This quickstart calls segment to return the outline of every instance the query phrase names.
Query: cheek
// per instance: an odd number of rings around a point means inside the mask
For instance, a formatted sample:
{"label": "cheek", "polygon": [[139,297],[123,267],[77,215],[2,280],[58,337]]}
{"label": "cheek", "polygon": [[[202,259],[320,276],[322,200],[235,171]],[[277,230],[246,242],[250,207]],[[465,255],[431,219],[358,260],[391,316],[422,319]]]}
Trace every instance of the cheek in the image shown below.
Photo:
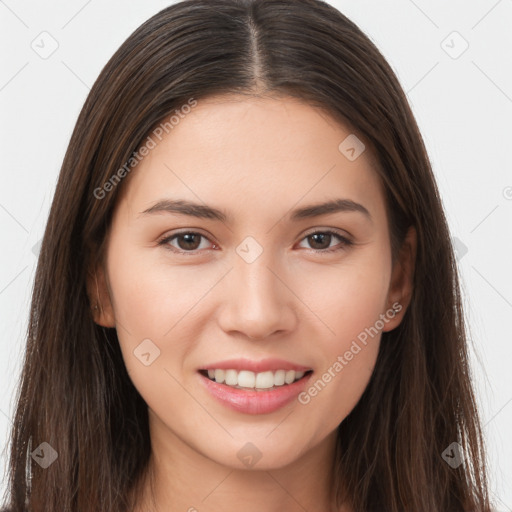
{"label": "cheek", "polygon": [[[341,265],[335,272],[331,267],[329,279],[316,275],[316,285],[322,284],[322,292],[307,295],[313,300],[309,304],[329,329],[325,329],[316,346],[321,363],[315,377],[299,399],[300,403],[317,411],[323,418],[329,418],[323,427],[328,431],[340,423],[352,410],[362,395],[372,375],[379,349],[382,327],[382,315],[387,311],[386,302],[389,284],[391,260],[386,257],[385,245],[381,250],[369,251],[365,256],[353,261],[350,265]],[[315,289],[311,280],[309,290]]]}
{"label": "cheek", "polygon": [[366,346],[356,340],[348,343],[336,353],[322,369],[311,379],[307,388],[298,397],[298,401],[305,409],[307,415],[323,419],[316,429],[324,435],[335,429],[352,411],[363,394],[371,377],[377,357],[380,341],[380,333]]}
{"label": "cheek", "polygon": [[321,360],[308,386],[298,398],[299,403],[309,409],[310,414],[324,419],[318,427],[319,435],[326,435],[339,425],[351,412],[361,397],[367,386],[373,372],[379,351],[381,332],[376,326],[381,313],[381,293],[361,292],[343,301],[337,316],[332,316],[328,321],[336,334],[322,337],[317,350],[322,353]]}
{"label": "cheek", "polygon": [[[165,411],[172,405],[173,410],[185,411],[191,407],[189,398],[183,391],[179,383],[181,377],[175,368],[185,358],[192,345],[186,341],[195,337],[190,321],[194,311],[193,306],[205,292],[205,285],[201,285],[190,269],[177,269],[150,261],[146,254],[112,244],[108,264],[109,280],[119,342],[126,368],[133,383],[150,408],[157,411]],[[183,324],[188,326],[187,333],[183,332]]]}
{"label": "cheek", "polygon": [[163,253],[153,253],[150,258],[142,250],[138,255],[132,250],[132,255],[124,258],[117,258],[114,253],[109,266],[109,275],[116,319],[134,336],[153,337],[160,339],[171,332],[185,316],[194,317],[195,309],[201,299],[211,289],[222,274],[222,268],[208,270],[186,265],[174,266],[166,262]]}
{"label": "cheek", "polygon": [[305,298],[305,302],[325,326],[323,340],[324,352],[331,355],[348,349],[351,340],[355,339],[362,331],[374,325],[386,308],[391,271],[391,263],[384,245],[381,249],[376,245],[370,250],[351,255],[341,262],[334,265],[317,266],[314,272],[303,269],[299,271],[304,277],[301,290]]}
{"label": "cheek", "polygon": [[226,272],[225,266],[172,265],[166,259],[164,254],[142,250],[138,252],[131,248],[123,248],[112,243],[108,264],[109,279],[119,342],[126,368],[133,382],[150,407],[158,410],[160,401],[172,395],[180,408],[187,406],[187,396],[183,394],[178,381],[183,381],[181,365],[196,347],[207,318],[213,314],[210,291]]}

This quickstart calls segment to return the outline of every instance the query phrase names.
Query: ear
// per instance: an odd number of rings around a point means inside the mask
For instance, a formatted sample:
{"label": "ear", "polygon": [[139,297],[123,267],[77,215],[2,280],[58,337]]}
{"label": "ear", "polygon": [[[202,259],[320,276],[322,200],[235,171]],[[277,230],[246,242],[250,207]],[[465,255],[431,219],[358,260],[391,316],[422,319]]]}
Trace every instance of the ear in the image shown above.
{"label": "ear", "polygon": [[387,302],[388,312],[393,311],[394,315],[385,325],[383,332],[391,331],[400,324],[410,303],[413,290],[413,281],[416,257],[417,237],[415,228],[411,226],[408,231],[397,258],[393,266],[389,291],[388,292]]}
{"label": "ear", "polygon": [[95,323],[104,327],[116,327],[115,319],[109,287],[106,273],[102,265],[98,264],[96,267],[88,272],[87,281],[87,293],[89,298],[92,315]]}

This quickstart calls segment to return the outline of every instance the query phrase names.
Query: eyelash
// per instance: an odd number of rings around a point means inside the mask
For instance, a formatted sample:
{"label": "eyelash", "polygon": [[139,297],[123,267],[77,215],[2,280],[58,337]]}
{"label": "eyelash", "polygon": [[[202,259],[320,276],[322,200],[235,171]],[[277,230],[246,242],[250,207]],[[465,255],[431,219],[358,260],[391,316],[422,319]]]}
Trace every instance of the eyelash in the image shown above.
{"label": "eyelash", "polygon": [[[333,230],[325,229],[327,230],[322,230],[314,231],[305,235],[301,241],[301,242],[311,236],[317,234],[324,234],[333,236],[339,239],[341,243],[341,246],[327,249],[309,249],[318,254],[324,255],[339,252],[337,251],[345,250],[355,243]],[[190,251],[185,251],[177,249],[174,247],[170,246],[169,242],[177,237],[189,234],[198,235],[205,239],[210,240],[206,236],[198,232],[188,231],[184,231],[164,238],[158,241],[158,246],[164,246],[166,249],[178,254],[183,254],[189,256],[197,255],[199,251],[197,249]]]}

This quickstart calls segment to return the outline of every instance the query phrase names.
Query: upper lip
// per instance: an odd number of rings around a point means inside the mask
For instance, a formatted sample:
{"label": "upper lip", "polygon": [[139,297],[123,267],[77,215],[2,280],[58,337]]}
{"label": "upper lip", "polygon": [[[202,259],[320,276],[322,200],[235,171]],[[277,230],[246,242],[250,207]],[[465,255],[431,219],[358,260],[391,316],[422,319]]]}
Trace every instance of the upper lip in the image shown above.
{"label": "upper lip", "polygon": [[256,361],[244,358],[240,358],[238,359],[234,359],[221,361],[209,364],[199,369],[201,370],[226,369],[233,369],[239,371],[246,370],[258,373],[268,371],[284,370],[307,371],[311,370],[311,368],[280,359],[273,358],[269,358]]}

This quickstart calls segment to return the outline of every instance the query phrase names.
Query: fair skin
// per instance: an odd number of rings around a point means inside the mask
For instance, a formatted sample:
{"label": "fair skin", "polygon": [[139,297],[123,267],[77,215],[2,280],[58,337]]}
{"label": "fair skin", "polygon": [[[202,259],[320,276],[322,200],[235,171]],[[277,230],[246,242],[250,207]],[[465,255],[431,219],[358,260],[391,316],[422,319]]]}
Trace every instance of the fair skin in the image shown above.
{"label": "fair skin", "polygon": [[[146,156],[125,182],[115,210],[108,240],[105,260],[89,283],[90,295],[99,298],[100,307],[95,319],[101,326],[116,327],[125,364],[135,386],[148,405],[152,449],[150,475],[135,510],[174,511],[299,511],[320,512],[333,511],[331,476],[337,428],[358,402],[374,369],[382,331],[393,330],[401,321],[410,299],[414,256],[414,231],[410,231],[398,262],[392,265],[389,228],[383,193],[369,149],[351,162],[337,147],[352,132],[321,110],[291,98],[223,97],[204,99]],[[210,363],[241,357],[253,360],[280,358],[312,369],[311,385],[331,368],[331,381],[305,404],[295,400],[271,413],[251,414],[233,410],[213,398],[202,383],[198,369]],[[143,213],[163,199],[189,201],[223,210],[228,219],[201,218],[165,211]],[[333,366],[363,331],[372,326],[397,302],[403,307],[371,338],[332,378]],[[292,220],[291,211],[335,199],[351,200],[366,209],[345,210]],[[147,367],[133,352],[145,338],[159,348],[161,354]],[[249,263],[236,250],[249,235],[262,249],[261,255]],[[255,446],[262,458],[248,466],[237,454],[248,442]],[[190,240],[178,237],[158,243],[178,232],[200,234]],[[324,233],[331,229],[352,243]],[[152,488],[155,502],[148,499]]]}

